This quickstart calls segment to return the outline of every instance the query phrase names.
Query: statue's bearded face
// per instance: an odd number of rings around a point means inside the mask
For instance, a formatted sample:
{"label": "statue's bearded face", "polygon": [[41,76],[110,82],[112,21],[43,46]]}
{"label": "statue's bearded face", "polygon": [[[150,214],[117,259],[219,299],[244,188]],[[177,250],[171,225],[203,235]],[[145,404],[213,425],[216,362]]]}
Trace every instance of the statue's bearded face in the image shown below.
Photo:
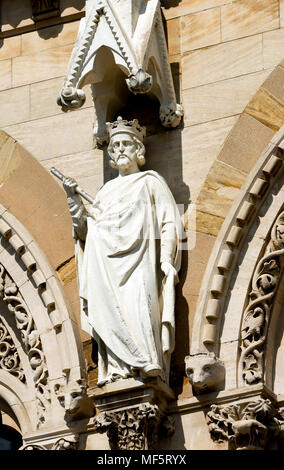
{"label": "statue's bearded face", "polygon": [[117,168],[126,169],[130,168],[132,166],[137,166],[137,146],[134,140],[130,134],[125,133],[121,133],[112,137],[111,142],[112,152],[111,156],[117,167]]}

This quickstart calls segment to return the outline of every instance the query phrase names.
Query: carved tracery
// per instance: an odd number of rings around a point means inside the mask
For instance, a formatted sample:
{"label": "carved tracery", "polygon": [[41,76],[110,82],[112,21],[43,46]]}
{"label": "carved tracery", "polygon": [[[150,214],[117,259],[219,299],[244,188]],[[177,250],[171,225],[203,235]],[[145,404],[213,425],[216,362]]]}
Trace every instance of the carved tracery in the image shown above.
{"label": "carved tracery", "polygon": [[241,350],[240,363],[242,371],[242,378],[246,384],[254,384],[262,381],[264,372],[264,362],[263,357],[268,328],[274,299],[276,294],[283,268],[284,242],[284,212],[281,212],[273,226],[271,232],[271,237],[264,254],[258,263],[255,272],[253,276],[251,289],[248,304],[244,312],[241,331],[241,341],[240,348]]}

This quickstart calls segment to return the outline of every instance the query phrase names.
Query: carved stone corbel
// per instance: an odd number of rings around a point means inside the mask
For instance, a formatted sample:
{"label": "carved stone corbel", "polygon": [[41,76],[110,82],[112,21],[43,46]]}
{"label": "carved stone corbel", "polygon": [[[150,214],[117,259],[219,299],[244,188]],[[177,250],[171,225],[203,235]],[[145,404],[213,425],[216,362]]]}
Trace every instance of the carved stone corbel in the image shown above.
{"label": "carved stone corbel", "polygon": [[244,406],[238,404],[228,405],[211,405],[211,409],[208,413],[206,419],[212,440],[219,442],[229,441],[229,448],[237,450],[263,450],[275,446],[273,439],[278,436],[284,423],[283,418],[270,399],[261,398],[251,402]]}
{"label": "carved stone corbel", "polygon": [[158,429],[161,417],[158,406],[149,404],[141,404],[141,405],[119,411],[111,412],[103,412],[95,419],[94,426],[95,432],[102,433],[106,432],[109,440],[110,448],[113,450],[148,450],[155,449],[157,445],[158,435]]}
{"label": "carved stone corbel", "polygon": [[32,17],[35,22],[36,22],[50,18],[61,15],[60,14],[60,0],[31,0],[32,13]]}
{"label": "carved stone corbel", "polygon": [[121,2],[114,0],[89,0],[86,4],[86,18],[81,20],[80,28],[70,63],[68,73],[58,99],[58,103],[64,111],[75,109],[83,105],[86,97],[82,89],[87,84],[91,84],[97,117],[96,134],[97,141],[100,145],[107,141],[107,133],[105,127],[106,121],[112,121],[119,109],[124,106],[127,95],[127,89],[124,82],[133,94],[143,94],[148,93],[157,98],[160,104],[160,119],[164,127],[176,127],[180,122],[183,112],[181,105],[177,104],[169,61],[166,41],[162,21],[160,4],[159,0],[125,0]]}
{"label": "carved stone corbel", "polygon": [[76,381],[72,381],[68,383],[64,384],[55,384],[54,389],[60,404],[64,407],[65,411],[65,418],[67,422],[75,421],[81,419],[91,418],[94,414],[94,406],[93,401],[87,394],[87,382],[81,378]]}
{"label": "carved stone corbel", "polygon": [[194,391],[196,395],[203,393],[209,392],[218,389],[223,382],[225,377],[225,370],[224,363],[219,359],[218,359],[214,353],[210,353],[206,354],[201,354],[193,356],[187,356],[185,359],[185,366],[186,374],[191,384]]}

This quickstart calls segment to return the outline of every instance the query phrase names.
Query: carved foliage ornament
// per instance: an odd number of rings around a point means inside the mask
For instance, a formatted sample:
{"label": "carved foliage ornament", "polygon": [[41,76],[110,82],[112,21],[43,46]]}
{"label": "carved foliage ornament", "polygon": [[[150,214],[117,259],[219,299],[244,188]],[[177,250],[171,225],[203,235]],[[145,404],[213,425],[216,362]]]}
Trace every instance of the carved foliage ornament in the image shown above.
{"label": "carved foliage ornament", "polygon": [[157,445],[158,435],[158,427],[160,420],[160,413],[157,405],[143,404],[139,406],[114,412],[105,412],[100,414],[96,419],[94,425],[95,431],[101,433],[107,432],[111,449],[114,450],[148,450],[155,449]]}
{"label": "carved foliage ornament", "polygon": [[259,262],[255,271],[252,282],[252,288],[249,297],[249,301],[243,316],[240,347],[241,351],[240,362],[242,377],[245,383],[249,385],[263,381],[264,368],[263,363],[263,356],[265,344],[272,306],[274,297],[277,290],[283,267],[284,253],[284,211],[277,218],[275,223],[271,231],[271,238],[264,255]]}
{"label": "carved foliage ornament", "polygon": [[211,405],[211,411],[208,412],[206,419],[211,437],[215,441],[220,442],[229,441],[229,448],[239,450],[262,450],[274,446],[273,439],[277,438],[281,432],[281,428],[284,422],[281,413],[275,407],[269,399],[261,398],[251,402],[244,406],[238,405]]}
{"label": "carved foliage ornament", "polygon": [[50,405],[50,392],[48,384],[48,373],[40,337],[32,317],[20,294],[16,285],[8,275],[3,265],[0,263],[0,296],[7,305],[8,309],[14,316],[17,327],[21,333],[22,342],[32,370],[35,387],[36,395],[39,424],[45,424],[47,409]]}
{"label": "carved foliage ornament", "polygon": [[25,384],[26,380],[23,368],[20,361],[19,355],[16,348],[14,343],[4,323],[0,320],[0,368],[7,371],[16,377]]}
{"label": "carved foliage ornament", "polygon": [[76,434],[74,436],[70,436],[58,439],[51,447],[50,449],[44,446],[36,444],[29,444],[22,446],[19,450],[31,451],[33,450],[37,451],[42,450],[78,450],[79,446],[79,436],[80,435]]}
{"label": "carved foliage ornament", "polygon": [[160,117],[162,124],[166,127],[176,127],[180,122],[183,112],[181,105],[177,104],[174,89],[162,20],[159,0],[121,0],[88,0],[86,7],[86,18],[82,19],[77,41],[73,51],[66,79],[58,99],[58,103],[64,111],[78,108],[84,104],[85,95],[81,88],[87,84],[92,84],[97,118],[97,141],[101,144],[108,139],[104,122],[114,119],[114,112],[118,111],[122,104],[123,89],[118,89],[118,74],[124,74],[127,86],[132,93],[136,94],[151,93],[160,101]]}

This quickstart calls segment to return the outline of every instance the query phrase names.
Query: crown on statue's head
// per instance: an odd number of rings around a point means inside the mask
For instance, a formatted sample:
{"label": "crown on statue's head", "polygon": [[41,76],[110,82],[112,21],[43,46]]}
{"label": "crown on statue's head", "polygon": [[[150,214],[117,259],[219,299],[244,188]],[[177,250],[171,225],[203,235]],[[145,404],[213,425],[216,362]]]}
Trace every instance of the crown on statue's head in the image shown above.
{"label": "crown on statue's head", "polygon": [[119,133],[125,133],[132,134],[136,137],[143,143],[143,139],[146,134],[146,128],[140,125],[137,119],[135,119],[131,121],[123,120],[123,118],[118,116],[117,121],[110,123],[111,122],[106,123],[107,130],[109,134],[110,139],[115,135]]}

